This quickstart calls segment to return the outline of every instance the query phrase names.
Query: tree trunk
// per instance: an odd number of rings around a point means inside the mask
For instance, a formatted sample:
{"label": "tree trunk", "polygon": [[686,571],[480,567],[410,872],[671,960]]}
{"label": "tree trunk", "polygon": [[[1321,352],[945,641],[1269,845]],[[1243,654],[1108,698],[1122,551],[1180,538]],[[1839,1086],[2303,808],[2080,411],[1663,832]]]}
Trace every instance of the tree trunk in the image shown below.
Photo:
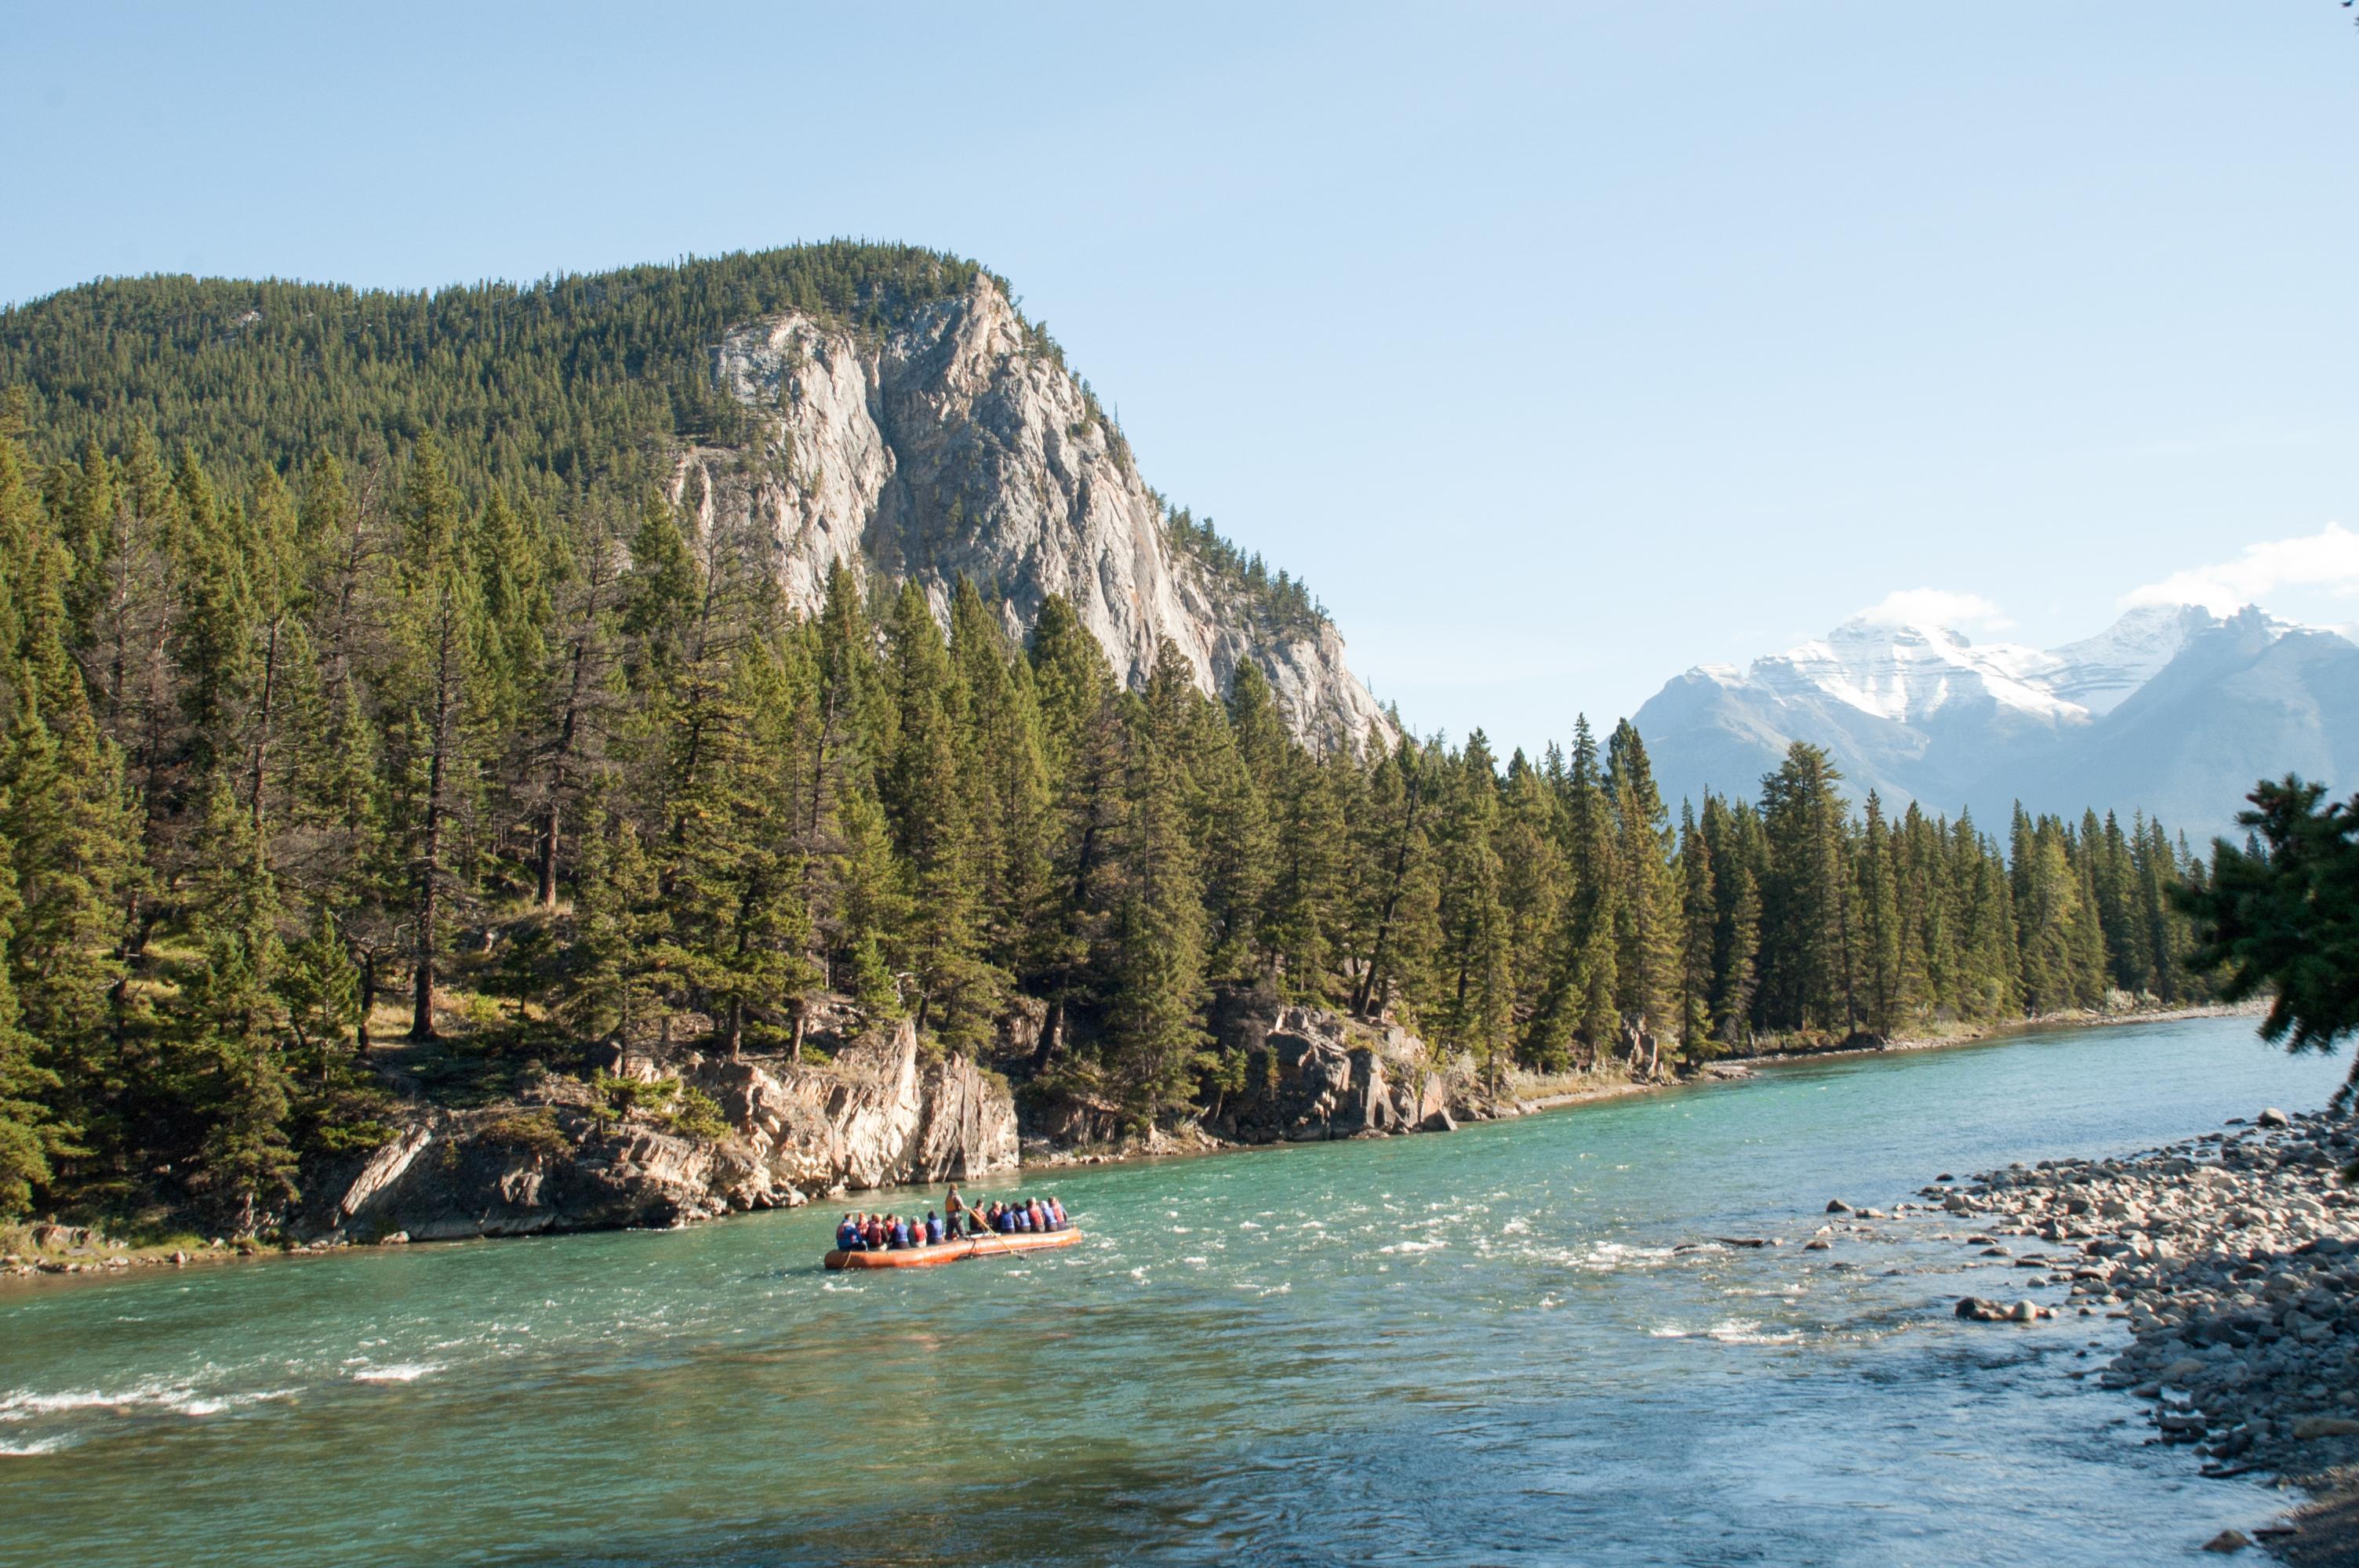
{"label": "tree trunk", "polygon": [[455,615],[446,592],[439,636],[434,713],[426,809],[418,891],[411,1041],[429,1042],[438,1038],[433,1017],[437,925],[440,917],[441,851],[445,812],[445,790],[455,698]]}
{"label": "tree trunk", "polygon": [[[557,744],[550,761],[548,800],[540,817],[538,839],[538,903],[545,911],[557,907],[557,870],[563,795],[568,765],[574,751],[589,665],[589,644],[587,633],[575,641],[571,655],[568,694]],[[593,591],[590,605],[593,616],[597,603]]]}
{"label": "tree trunk", "polygon": [[270,625],[266,643],[250,780],[250,821],[256,834],[262,830],[264,817],[264,792],[267,753],[271,736],[280,624],[275,618]]}
{"label": "tree trunk", "polygon": [[359,1018],[355,1032],[356,1053],[364,1061],[372,1050],[370,1018],[377,991],[376,956],[373,948],[361,954],[359,968]]}
{"label": "tree trunk", "polygon": [[1407,859],[1420,801],[1420,794],[1413,782],[1408,784],[1403,824],[1397,845],[1389,887],[1368,963],[1353,1001],[1353,1011],[1361,1017],[1370,1017],[1369,1006],[1377,990],[1386,951],[1404,888]]}
{"label": "tree trunk", "polygon": [[537,903],[543,911],[553,911],[557,905],[557,851],[560,821],[559,802],[553,789],[551,797],[541,814],[537,834]]}
{"label": "tree trunk", "polygon": [[1043,1028],[1032,1057],[1031,1069],[1036,1076],[1048,1065],[1061,1044],[1065,1022],[1066,1000],[1060,992]]}

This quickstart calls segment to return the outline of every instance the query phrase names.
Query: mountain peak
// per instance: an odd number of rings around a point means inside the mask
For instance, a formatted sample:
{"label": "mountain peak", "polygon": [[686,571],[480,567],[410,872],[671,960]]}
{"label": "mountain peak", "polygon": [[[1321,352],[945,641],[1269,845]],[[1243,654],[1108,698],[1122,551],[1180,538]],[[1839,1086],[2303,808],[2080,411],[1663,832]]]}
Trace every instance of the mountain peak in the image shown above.
{"label": "mountain peak", "polygon": [[841,562],[860,578],[916,581],[944,622],[961,576],[982,587],[1012,637],[1022,638],[1049,595],[1062,596],[1131,686],[1143,687],[1166,642],[1177,647],[1203,691],[1219,697],[1242,662],[1258,665],[1288,727],[1309,744],[1353,750],[1390,733],[1390,722],[1346,665],[1341,635],[1302,596],[1229,568],[1230,550],[1172,514],[1139,475],[1129,444],[1052,343],[1020,317],[996,280],[979,270],[962,292],[928,299],[871,334],[800,309],[766,315],[731,328],[712,352],[713,379],[743,409],[740,438],[686,449],[672,481],[677,493],[694,498],[704,518],[767,531],[788,603],[809,613],[820,607],[831,568]]}
{"label": "mountain peak", "polygon": [[2201,605],[2140,605],[2127,610],[2106,630],[2052,650],[2062,665],[2050,689],[2094,714],[2105,714],[2154,676],[2198,636],[2224,623]]}
{"label": "mountain peak", "polygon": [[2294,769],[2311,778],[2348,780],[2359,762],[2359,650],[2343,632],[2299,626],[2249,605],[2225,616],[2194,604],[2133,606],[2101,633],[2046,651],[2004,643],[1976,644],[1956,628],[1870,613],[1738,672],[1720,665],[1669,683],[1636,717],[1667,794],[1748,793],[1796,740],[1826,747],[1853,793],[1877,790],[1892,805],[1913,798],[1944,812],[1968,806],[1985,820],[2018,800],[2033,810],[2145,810],[2201,835],[2226,827],[2254,778]]}
{"label": "mountain peak", "polygon": [[1923,719],[1956,701],[1990,701],[2053,720],[2066,708],[2041,683],[2052,656],[2006,643],[1977,645],[1953,628],[1860,616],[1842,623],[1825,636],[1754,662],[1747,677],[1782,697],[1833,700],[1876,718],[1904,723]]}

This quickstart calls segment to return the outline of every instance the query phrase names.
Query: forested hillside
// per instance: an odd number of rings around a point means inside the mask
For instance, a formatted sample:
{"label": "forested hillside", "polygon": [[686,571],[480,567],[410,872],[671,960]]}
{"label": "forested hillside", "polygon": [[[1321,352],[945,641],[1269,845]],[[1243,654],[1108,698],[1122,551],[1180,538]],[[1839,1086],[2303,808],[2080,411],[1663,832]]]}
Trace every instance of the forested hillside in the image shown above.
{"label": "forested hillside", "polygon": [[[677,455],[690,446],[735,450],[788,471],[808,464],[810,452],[761,450],[767,410],[749,406],[714,376],[714,351],[734,328],[791,312],[874,344],[925,310],[960,300],[982,277],[1008,289],[973,261],[913,246],[839,241],[549,278],[529,286],[491,282],[418,293],[302,283],[164,276],[102,280],[0,311],[0,387],[20,388],[36,459],[73,458],[87,440],[120,451],[138,434],[229,473],[332,455],[356,472],[408,451],[421,437],[440,437],[454,480],[473,493],[495,486],[516,504],[573,513],[602,504],[630,514],[649,488],[677,484]],[[1269,568],[1183,510],[1170,507],[1163,535],[1277,635],[1314,635],[1327,617],[1300,580]],[[1026,351],[1066,373],[1063,351],[1040,324],[1017,318]],[[1076,382],[1089,424],[1111,428],[1086,382]],[[950,504],[973,509],[982,498],[963,494]]]}
{"label": "forested hillside", "polygon": [[840,242],[548,279],[531,286],[490,283],[408,294],[302,283],[162,276],[101,281],[0,311],[0,385],[24,388],[36,439],[68,455],[90,438],[119,450],[138,432],[233,472],[260,462],[283,468],[293,453],[364,465],[406,451],[423,434],[443,435],[454,476],[472,490],[496,482],[514,499],[554,504],[636,498],[669,473],[669,441],[727,438],[746,415],[712,376],[711,351],[728,328],[776,312],[796,309],[872,334],[921,304],[957,297],[978,275],[976,264],[916,247]]}
{"label": "forested hillside", "polygon": [[[1067,603],[1050,597],[1020,646],[996,605],[960,582],[945,630],[921,592],[834,572],[817,614],[787,610],[766,535],[668,502],[651,435],[727,416],[679,365],[618,350],[595,310],[557,285],[473,333],[386,316],[383,352],[306,330],[295,289],[255,297],[284,350],[258,373],[210,354],[213,300],[162,365],[68,311],[28,349],[15,319],[0,489],[0,1217],[34,1207],[267,1226],[319,1168],[381,1142],[410,1098],[484,1104],[543,1074],[592,1075],[618,1045],[635,1054],[799,1052],[818,1007],[916,1023],[929,1049],[982,1056],[1044,1101],[1082,1097],[1140,1126],[1181,1122],[1245,1071],[1207,1027],[1215,993],[1241,991],[1397,1020],[1486,1071],[1700,1059],[1774,1036],[1830,1036],[2100,1004],[2110,989],[2173,1000],[2201,995],[2169,890],[2204,873],[2155,822],[2016,820],[2003,845],[1967,822],[1847,808],[1823,753],[1798,744],[1754,803],[1709,798],[1671,815],[1629,724],[1533,758],[1403,737],[1356,753],[1298,742],[1252,663],[1213,701],[1170,647],[1140,690],[1124,685]],[[945,276],[943,259],[909,252],[903,270],[767,276],[650,316],[675,344],[788,289],[847,313]],[[711,1108],[684,1094],[668,1112],[684,1130],[711,1127]],[[405,353],[441,370],[379,379]],[[1298,582],[1278,579],[1288,610],[1315,615]]]}

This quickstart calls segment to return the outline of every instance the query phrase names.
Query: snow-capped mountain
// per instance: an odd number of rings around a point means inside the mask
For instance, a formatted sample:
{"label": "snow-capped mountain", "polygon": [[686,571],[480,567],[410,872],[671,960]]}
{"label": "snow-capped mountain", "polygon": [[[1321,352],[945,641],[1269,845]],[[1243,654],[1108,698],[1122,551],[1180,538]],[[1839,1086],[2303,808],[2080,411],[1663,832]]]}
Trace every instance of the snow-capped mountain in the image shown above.
{"label": "snow-capped mountain", "polygon": [[[2044,657],[2057,662],[2045,686],[2055,696],[2080,707],[2093,717],[2107,713],[2156,676],[2200,635],[2224,623],[2201,606],[2159,605],[2132,609],[2102,633],[2060,646]],[[2263,623],[2275,635],[2297,628],[2264,615]]]}
{"label": "snow-capped mountain", "polygon": [[1832,698],[1872,716],[1904,724],[1927,719],[1956,701],[1989,700],[2038,716],[2062,717],[2070,707],[2048,688],[2047,681],[2058,663],[2057,656],[2010,644],[1974,645],[1956,631],[1936,626],[1883,624],[1862,618],[1847,622],[1824,637],[1756,662],[1740,680],[1788,698]]}
{"label": "snow-capped mountain", "polygon": [[2035,811],[2144,810],[2199,836],[2225,830],[2256,778],[2295,771],[2348,789],[2359,769],[2359,646],[2341,633],[2295,626],[2251,607],[2225,619],[2193,605],[2135,608],[2101,633],[2047,651],[2009,643],[1976,643],[1952,628],[1854,619],[1821,638],[1738,668],[1700,665],[1670,682],[1635,716],[1668,797],[1752,794],[1795,739],[1827,747],[1856,795],[1873,789],[1896,806],[1913,799],[1945,814],[1969,807],[1983,821],[2002,820],[2017,798]]}

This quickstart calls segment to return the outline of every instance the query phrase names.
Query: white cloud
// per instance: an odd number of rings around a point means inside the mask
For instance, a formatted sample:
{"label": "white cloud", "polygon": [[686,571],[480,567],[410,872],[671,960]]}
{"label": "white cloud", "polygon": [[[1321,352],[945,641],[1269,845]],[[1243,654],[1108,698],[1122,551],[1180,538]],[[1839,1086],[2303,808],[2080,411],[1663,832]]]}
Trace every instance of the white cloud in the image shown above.
{"label": "white cloud", "polygon": [[1980,595],[1930,588],[1894,591],[1877,604],[1860,612],[1858,619],[1878,625],[1928,625],[1951,629],[2005,630],[2014,623],[1995,602]]}
{"label": "white cloud", "polygon": [[2223,616],[2277,590],[2291,588],[2321,590],[2339,596],[2359,593],[2359,535],[2330,522],[2316,535],[2251,544],[2234,560],[2177,572],[2160,581],[2138,588],[2124,597],[2124,606],[2194,604]]}

